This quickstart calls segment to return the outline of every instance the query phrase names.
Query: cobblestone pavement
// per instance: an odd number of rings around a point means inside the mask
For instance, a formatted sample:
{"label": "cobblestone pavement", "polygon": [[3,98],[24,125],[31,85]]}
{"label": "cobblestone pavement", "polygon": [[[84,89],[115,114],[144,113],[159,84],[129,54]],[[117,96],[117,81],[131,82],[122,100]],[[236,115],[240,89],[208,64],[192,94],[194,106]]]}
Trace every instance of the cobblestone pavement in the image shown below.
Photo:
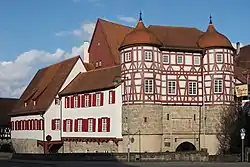
{"label": "cobblestone pavement", "polygon": [[250,166],[250,163],[202,163],[176,162],[147,162],[135,163],[131,163],[109,162],[62,162],[64,161],[59,162],[55,162],[29,161],[0,161],[0,167],[107,167],[157,167],[185,167],[214,167],[224,167],[222,166],[229,167],[238,167],[239,165],[243,167],[248,166]]}

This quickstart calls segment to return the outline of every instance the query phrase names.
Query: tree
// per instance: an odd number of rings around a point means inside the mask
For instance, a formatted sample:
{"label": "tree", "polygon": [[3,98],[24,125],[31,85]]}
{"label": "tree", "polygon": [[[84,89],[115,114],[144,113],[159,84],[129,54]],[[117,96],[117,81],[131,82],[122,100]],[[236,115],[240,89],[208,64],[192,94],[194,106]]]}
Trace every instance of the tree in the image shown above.
{"label": "tree", "polygon": [[240,129],[245,126],[245,116],[243,115],[242,108],[235,104],[227,107],[224,107],[220,114],[218,129],[217,138],[219,142],[219,145],[218,154],[240,153],[241,147]]}

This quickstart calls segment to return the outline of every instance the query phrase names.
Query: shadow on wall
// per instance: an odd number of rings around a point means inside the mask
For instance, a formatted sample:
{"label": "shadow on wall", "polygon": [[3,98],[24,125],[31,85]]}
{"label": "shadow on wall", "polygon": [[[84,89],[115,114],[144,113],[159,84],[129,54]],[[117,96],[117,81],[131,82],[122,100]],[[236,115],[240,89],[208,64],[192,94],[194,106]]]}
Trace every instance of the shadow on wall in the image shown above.
{"label": "shadow on wall", "polygon": [[0,152],[14,153],[15,153],[14,149],[11,143],[5,143],[7,144],[2,144],[0,147]]}

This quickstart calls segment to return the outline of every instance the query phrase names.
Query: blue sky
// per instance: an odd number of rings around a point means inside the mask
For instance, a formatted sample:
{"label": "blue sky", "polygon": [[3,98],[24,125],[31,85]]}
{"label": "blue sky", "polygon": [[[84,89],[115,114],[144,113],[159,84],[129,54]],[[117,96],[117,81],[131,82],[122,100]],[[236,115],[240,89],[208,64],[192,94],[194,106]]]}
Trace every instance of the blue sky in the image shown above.
{"label": "blue sky", "polygon": [[[244,44],[250,44],[250,0],[242,0],[238,1],[234,0],[191,0],[187,1],[183,0],[92,0],[13,0],[1,0],[0,9],[0,71],[1,69],[1,63],[12,64],[12,66],[2,66],[3,71],[10,73],[11,69],[16,68],[17,65],[13,65],[17,60],[22,58],[22,64],[24,58],[29,68],[26,68],[25,72],[34,71],[22,77],[15,75],[15,77],[19,79],[15,86],[19,88],[17,85],[21,83],[25,86],[38,67],[52,63],[58,59],[53,59],[53,61],[45,61],[42,55],[53,55],[64,52],[72,55],[72,48],[81,46],[83,41],[90,38],[91,31],[98,17],[104,18],[112,21],[132,26],[135,25],[134,19],[138,20],[139,11],[142,10],[143,15],[143,19],[146,25],[152,24],[176,26],[192,26],[202,30],[206,30],[209,20],[209,15],[212,13],[213,21],[218,31],[226,35],[233,42],[239,41]],[[7,83],[6,81],[1,83],[1,70],[0,72],[0,86]],[[2,95],[11,96],[11,95],[2,90]],[[24,53],[29,53],[29,58],[19,55],[24,55]],[[10,86],[7,90],[13,90]],[[0,97],[1,95],[1,87],[0,89]],[[33,54],[38,54],[32,57]]]}

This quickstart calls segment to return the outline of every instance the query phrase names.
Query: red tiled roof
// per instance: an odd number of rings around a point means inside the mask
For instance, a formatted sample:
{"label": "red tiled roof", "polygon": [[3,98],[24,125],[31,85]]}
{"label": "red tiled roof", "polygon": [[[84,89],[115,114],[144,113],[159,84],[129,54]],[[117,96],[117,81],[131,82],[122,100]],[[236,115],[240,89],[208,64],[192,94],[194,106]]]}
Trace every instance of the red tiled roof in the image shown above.
{"label": "red tiled roof", "polygon": [[[49,107],[58,93],[61,87],[65,81],[75,64],[80,57],[81,56],[77,56],[60,62],[39,70],[38,71],[28,86],[23,93],[12,111],[10,115],[15,116],[19,115],[32,114],[36,114],[45,112]],[[33,104],[33,101],[36,101],[36,105]],[[27,106],[25,107],[24,103],[27,103]]]}
{"label": "red tiled roof", "polygon": [[244,68],[246,68],[250,69],[250,45],[247,45],[241,48],[240,49],[239,56],[236,58],[237,66]]}
{"label": "red tiled roof", "polygon": [[224,35],[218,32],[215,28],[213,24],[209,24],[209,25],[206,32],[199,38],[198,43],[199,47],[203,48],[216,47],[227,47],[233,49],[234,49],[229,39]]}
{"label": "red tiled roof", "polygon": [[10,118],[9,114],[10,114],[13,108],[18,101],[18,99],[12,98],[0,98],[0,127],[8,127],[10,124]]}
{"label": "red tiled roof", "polygon": [[121,68],[119,64],[118,66],[116,66],[100,69],[94,70],[87,72],[80,73],[67,87],[58,94],[61,96],[66,95],[79,93],[90,92],[106,89],[110,88],[115,87],[116,83],[115,85],[114,80],[120,80],[121,72]]}

